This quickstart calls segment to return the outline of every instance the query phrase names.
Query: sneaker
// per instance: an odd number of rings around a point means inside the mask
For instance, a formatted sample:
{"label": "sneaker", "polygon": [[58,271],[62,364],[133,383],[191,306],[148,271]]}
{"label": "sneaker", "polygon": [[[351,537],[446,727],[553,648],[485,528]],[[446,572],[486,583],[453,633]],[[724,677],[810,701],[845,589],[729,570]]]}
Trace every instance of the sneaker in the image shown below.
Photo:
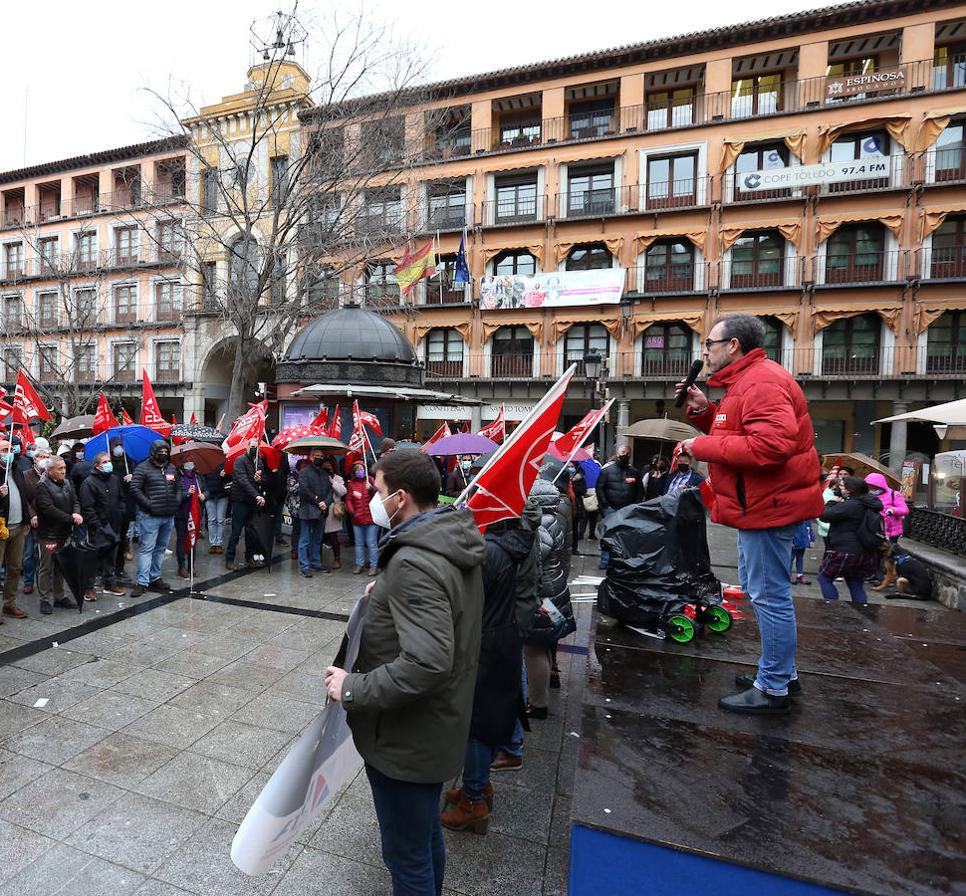
{"label": "sneaker", "polygon": [[172,590],[170,585],[159,578],[149,583],[146,590],[148,590],[160,593],[167,593]]}
{"label": "sneaker", "polygon": [[[754,686],[755,676],[751,675],[740,674],[735,676],[735,685],[743,690],[746,690]],[[789,681],[788,686],[788,696],[794,698],[802,696],[803,692],[800,680],[796,678]]]}
{"label": "sneaker", "polygon": [[313,572],[310,570],[300,569],[300,574],[304,577],[309,578],[313,577]]}
{"label": "sneaker", "polygon": [[84,601],[91,602],[95,602],[97,599],[96,595],[93,589],[88,589],[83,596]]}
{"label": "sneaker", "polygon": [[490,767],[491,772],[514,771],[521,770],[523,761],[522,757],[517,757],[511,756],[502,750],[498,750],[495,758]]}

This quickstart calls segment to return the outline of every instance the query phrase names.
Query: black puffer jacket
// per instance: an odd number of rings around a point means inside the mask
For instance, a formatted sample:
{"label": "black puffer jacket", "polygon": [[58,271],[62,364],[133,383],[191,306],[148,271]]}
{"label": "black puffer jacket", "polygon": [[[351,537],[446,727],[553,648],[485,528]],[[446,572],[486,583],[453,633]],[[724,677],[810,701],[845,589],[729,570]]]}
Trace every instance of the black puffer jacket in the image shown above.
{"label": "black puffer jacket", "polygon": [[161,450],[167,447],[163,440],[152,444],[150,457],[142,462],[135,468],[130,486],[130,494],[140,511],[154,517],[174,517],[182,500],[181,477],[177,468],[169,462],[162,467],[155,460]]}
{"label": "black puffer jacket", "polygon": [[596,491],[600,508],[620,509],[640,501],[643,493],[641,475],[639,470],[631,465],[623,468],[616,461],[603,468],[596,484]]}
{"label": "black puffer jacket", "polygon": [[569,560],[570,531],[562,524],[560,505],[565,499],[551,482],[538,478],[531,489],[530,498],[541,510],[541,522],[537,534],[541,547],[541,600],[549,598],[567,620],[563,630],[552,622],[548,615],[539,611],[534,614],[533,626],[527,639],[527,643],[549,644],[575,629],[569,589],[567,571]]}
{"label": "black puffer jacket", "polygon": [[257,497],[263,496],[262,490],[255,480],[255,461],[247,452],[236,459],[233,467],[230,497],[233,503],[240,503],[255,506]]}
{"label": "black puffer jacket", "polygon": [[521,565],[528,559],[536,534],[513,521],[509,526],[497,524],[488,528],[485,538],[486,553],[482,569],[484,601],[480,658],[475,689],[470,734],[488,745],[499,746],[510,739],[516,719],[524,717],[520,671],[523,643],[517,628],[515,613],[518,575]]}
{"label": "black puffer jacket", "polygon": [[115,536],[121,536],[125,511],[125,504],[121,480],[113,474],[104,474],[93,471],[83,482],[79,491],[80,506],[85,525],[92,535],[108,525]]}
{"label": "black puffer jacket", "polygon": [[857,531],[863,520],[867,509],[881,514],[882,504],[878,498],[870,494],[866,494],[848,498],[840,502],[832,501],[827,504],[819,520],[831,524],[826,539],[826,547],[830,550],[850,554],[874,553],[863,546],[859,540]]}
{"label": "black puffer jacket", "polygon": [[71,514],[80,513],[80,506],[73,487],[67,478],[58,483],[45,476],[38,484],[35,500],[38,519],[37,535],[39,539],[62,540],[67,538],[72,534],[74,523]]}
{"label": "black puffer jacket", "polygon": [[226,475],[222,475],[224,468],[222,464],[215,470],[202,476],[203,488],[205,495],[208,500],[217,499],[228,496],[227,486],[230,482],[230,478]]}

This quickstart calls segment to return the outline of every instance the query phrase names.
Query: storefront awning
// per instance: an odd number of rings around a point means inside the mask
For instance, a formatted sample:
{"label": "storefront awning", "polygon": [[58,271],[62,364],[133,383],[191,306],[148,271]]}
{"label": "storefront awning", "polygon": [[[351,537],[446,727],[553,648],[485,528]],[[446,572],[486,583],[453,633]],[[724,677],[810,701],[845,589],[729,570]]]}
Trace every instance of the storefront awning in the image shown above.
{"label": "storefront awning", "polygon": [[390,387],[367,385],[341,384],[317,384],[304,387],[292,393],[296,396],[306,397],[327,396],[344,396],[350,398],[383,398],[393,400],[471,406],[482,405],[480,400],[459,395],[431,390],[406,387]]}

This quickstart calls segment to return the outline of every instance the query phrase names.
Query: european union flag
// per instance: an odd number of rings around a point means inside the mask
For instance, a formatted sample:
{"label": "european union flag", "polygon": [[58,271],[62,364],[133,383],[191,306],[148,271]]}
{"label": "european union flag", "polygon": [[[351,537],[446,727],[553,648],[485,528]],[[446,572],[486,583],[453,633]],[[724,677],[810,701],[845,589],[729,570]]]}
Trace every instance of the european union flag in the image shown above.
{"label": "european union flag", "polygon": [[466,232],[465,227],[461,235],[460,245],[457,253],[455,262],[453,284],[457,286],[470,283],[470,276],[466,256],[465,244]]}

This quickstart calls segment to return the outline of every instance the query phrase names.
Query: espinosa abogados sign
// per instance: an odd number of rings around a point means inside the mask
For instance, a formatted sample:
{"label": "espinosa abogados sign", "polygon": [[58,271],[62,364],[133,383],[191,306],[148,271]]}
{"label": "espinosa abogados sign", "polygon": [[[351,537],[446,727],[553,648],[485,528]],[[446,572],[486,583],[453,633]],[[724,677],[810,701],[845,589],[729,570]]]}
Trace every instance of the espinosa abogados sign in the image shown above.
{"label": "espinosa abogados sign", "polygon": [[893,89],[902,89],[905,85],[905,72],[900,68],[889,68],[866,74],[858,74],[826,79],[826,86],[827,98],[832,99],[849,97],[868,92]]}

